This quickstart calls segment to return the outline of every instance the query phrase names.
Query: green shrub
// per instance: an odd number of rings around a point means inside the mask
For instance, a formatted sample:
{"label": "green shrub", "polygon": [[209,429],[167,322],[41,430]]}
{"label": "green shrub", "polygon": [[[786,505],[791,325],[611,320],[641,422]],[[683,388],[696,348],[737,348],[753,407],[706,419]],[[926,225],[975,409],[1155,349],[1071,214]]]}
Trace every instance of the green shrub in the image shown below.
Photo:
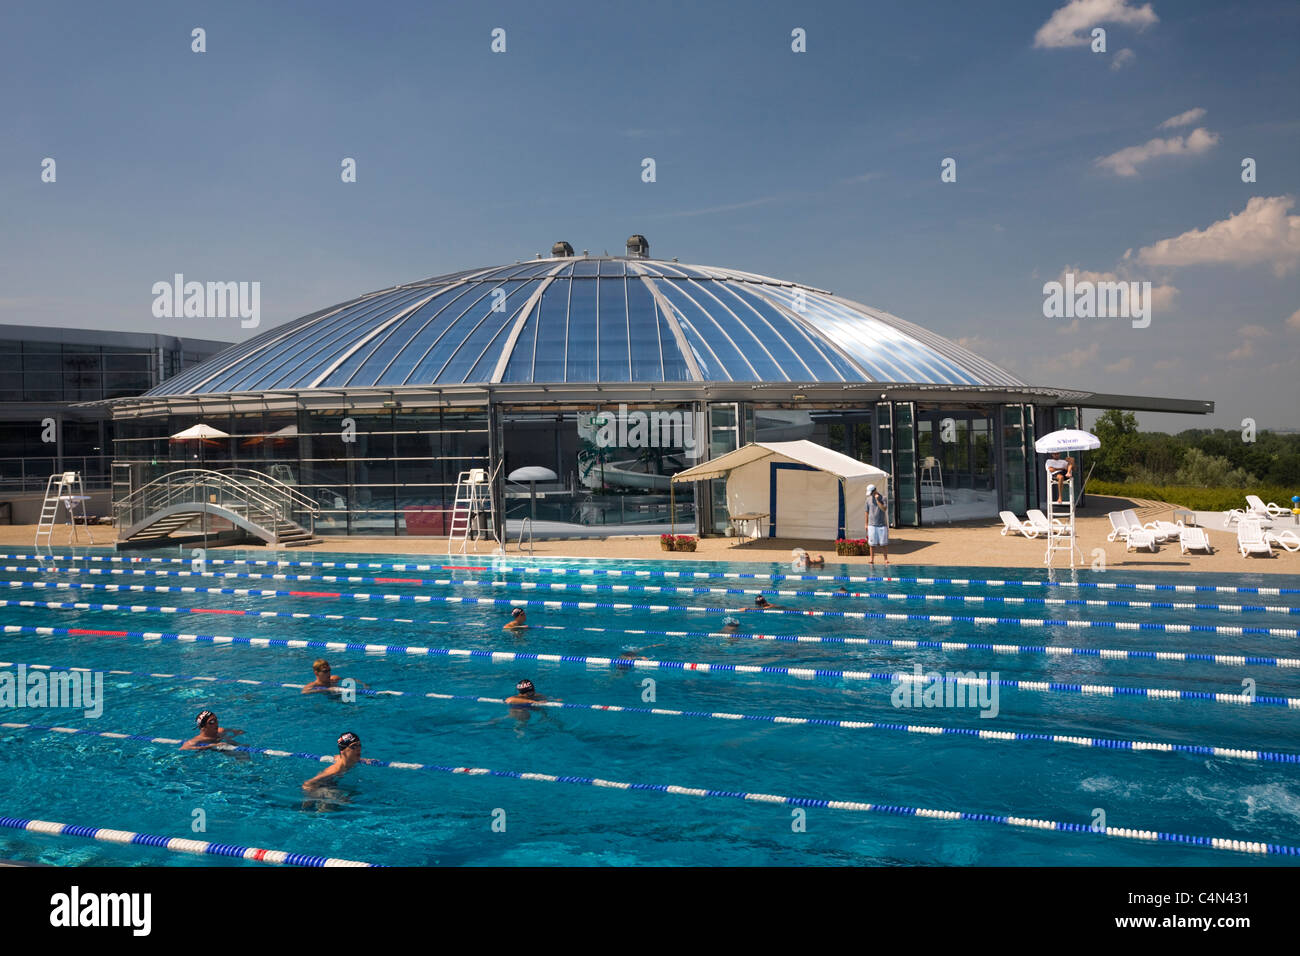
{"label": "green shrub", "polygon": [[1300,487],[1289,490],[1280,486],[1260,486],[1243,489],[1227,487],[1211,488],[1181,485],[1158,485],[1131,483],[1088,481],[1086,491],[1092,494],[1161,501],[1193,510],[1206,511],[1222,511],[1234,508],[1245,508],[1245,493],[1257,494],[1266,502],[1273,502],[1290,509],[1292,495],[1300,494]]}

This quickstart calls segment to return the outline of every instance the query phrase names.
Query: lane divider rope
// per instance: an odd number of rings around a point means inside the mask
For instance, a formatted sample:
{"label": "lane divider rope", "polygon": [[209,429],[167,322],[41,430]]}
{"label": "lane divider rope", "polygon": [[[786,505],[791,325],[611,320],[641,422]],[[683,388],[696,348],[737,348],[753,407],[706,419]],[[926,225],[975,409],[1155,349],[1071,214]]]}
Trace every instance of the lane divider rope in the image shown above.
{"label": "lane divider rope", "polygon": [[[1150,842],[1163,842],[1262,855],[1300,856],[1300,847],[1268,843],[1263,841],[1218,838],[1174,833],[1153,830],[1079,824],[1014,815],[990,814],[816,798],[785,796],[777,794],[684,787],[677,785],[627,782],[572,775],[558,775],[485,768],[456,767],[363,758],[362,762],[373,766],[470,776],[489,776],[529,781],[587,786],[610,790],[658,792],[702,798],[717,798],[807,808],[916,817],[921,819],[988,823],[1017,828],[1100,835]],[[327,761],[333,758],[318,755],[227,745],[222,750],[283,757],[297,757]],[[154,739],[131,735],[111,735],[104,732],[82,731],[71,728],[30,728],[63,733],[113,737],[143,742],[174,742],[164,738]]]}
{"label": "lane divider rope", "polygon": [[[996,654],[1014,654],[1091,657],[1106,660],[1147,660],[1239,666],[1268,666],[1280,668],[1300,668],[1300,659],[1252,655],[1218,654],[1184,651],[1162,651],[1075,647],[1060,645],[1023,645],[996,643],[826,636],[814,636],[735,632],[604,628],[591,626],[575,627],[530,624],[530,628],[564,632],[575,631],[618,634],[626,636],[719,638],[790,643],[885,647],[899,649],[932,649],[946,651],[990,651]],[[448,622],[300,612],[114,604],[87,602],[66,602],[0,599],[0,607],[25,607],[56,610],[84,610],[127,613],[196,614],[220,614],[246,617],[348,621],[383,624],[444,624]]]}
{"label": "lane divider rope", "polygon": [[[687,579],[785,580],[872,583],[905,583],[966,586],[1067,588],[1115,590],[1166,591],[1186,593],[1234,593],[1267,595],[1300,594],[1300,588],[1152,584],[1117,582],[987,579],[799,574],[739,572],[714,572],[637,569],[575,568],[512,565],[485,555],[491,563],[477,566],[459,566],[434,563],[338,562],[207,558],[208,563],[254,566],[276,566],[415,571],[444,570],[467,571],[486,571],[560,575],[657,577]],[[118,556],[34,554],[0,554],[0,559],[23,560],[80,560],[131,563],[189,563],[189,558],[134,557]]]}
{"label": "lane divider rope", "polygon": [[[782,725],[823,727],[857,730],[883,730],[931,736],[952,735],[987,741],[1051,743],[1135,752],[1154,751],[1280,763],[1300,763],[1300,754],[1164,742],[1085,737],[1073,735],[984,730],[940,725],[919,725],[874,721],[680,710],[558,701],[534,701],[520,706],[532,709],[560,709],[738,721],[757,721]],[[112,669],[102,672],[111,676],[126,676],[208,683],[226,683],[301,691],[303,684],[260,680],[165,673],[151,673]],[[497,706],[510,706],[504,698],[444,693],[355,688],[356,695],[371,697],[406,697],[445,701],[458,701]],[[93,673],[96,669],[83,667],[57,668],[53,665],[9,662],[0,662],[0,667],[24,666],[29,670],[64,670]]]}
{"label": "lane divider rope", "polygon": [[[755,613],[805,617],[828,617],[864,620],[915,621],[945,624],[991,624],[1021,627],[1047,627],[1056,626],[1087,629],[1117,629],[1157,631],[1173,633],[1207,633],[1295,638],[1300,635],[1300,629],[1075,619],[1048,619],[851,611],[837,611],[744,607],[734,608],[685,605],[650,605],[613,602],[549,601],[519,598],[481,598],[434,595],[373,594],[349,592],[266,592],[256,589],[210,589],[195,587],[198,592],[246,594],[253,596],[294,596],[406,601],[422,603],[473,604],[507,606],[538,606],[563,609],[634,610],[658,613],[677,611],[718,614]],[[454,582],[436,580],[358,577],[341,579],[335,576],[265,574],[240,572],[199,575],[194,572],[155,570],[114,571],[95,568],[76,573],[99,574],[121,573],[173,577],[208,577],[337,583],[424,584],[440,585]],[[76,586],[77,582],[27,582],[10,580],[2,583],[12,587],[51,587]],[[40,568],[6,566],[3,571],[40,571]],[[134,589],[126,585],[115,585],[104,589]],[[548,584],[538,584],[538,588],[550,588]]]}
{"label": "lane divider rope", "polygon": [[[554,589],[640,593],[751,595],[824,599],[857,599],[920,602],[936,602],[1039,606],[1136,608],[1143,609],[1207,611],[1230,613],[1274,613],[1300,616],[1300,606],[1274,605],[1247,605],[1210,603],[1056,598],[955,594],[912,594],[900,592],[846,592],[765,588],[684,587],[669,585],[612,585],[521,582],[523,589],[547,587]],[[208,558],[206,563],[285,567],[335,565],[333,562],[224,560]],[[468,579],[445,580],[418,581],[422,584],[507,586],[511,583]],[[149,558],[137,560],[161,563],[184,563],[189,559],[173,558]],[[395,569],[444,570],[448,567],[393,565]],[[27,556],[0,554],[0,558],[19,558]],[[363,567],[383,568],[387,566],[374,564]],[[518,572],[519,568],[508,568],[509,572]],[[369,578],[356,578],[363,583]]]}
{"label": "lane divider rope", "polygon": [[373,867],[378,865],[372,863],[308,855],[284,851],[209,842],[120,830],[0,815],[0,827],[48,835],[81,837],[107,843],[154,846],[173,852],[238,858],[257,863],[311,867]]}
{"label": "lane divider rope", "polygon": [[[593,656],[543,654],[534,652],[443,648],[194,634],[20,625],[3,625],[3,633],[129,638],[150,641],[246,646],[260,648],[317,649],[397,655],[491,659],[494,663],[520,661],[551,663],[578,663],[588,666],[675,670],[703,673],[765,674],[800,678],[918,683],[916,674],[708,662],[661,661],[645,659],[617,659]],[[1300,709],[1300,698],[1261,695],[1216,693],[1200,691],[987,678],[938,676],[941,682],[970,687],[996,686],[1036,692],[1112,696],[1130,696],[1169,700],[1197,700],[1228,704],[1261,705]],[[930,679],[924,674],[918,682]]]}

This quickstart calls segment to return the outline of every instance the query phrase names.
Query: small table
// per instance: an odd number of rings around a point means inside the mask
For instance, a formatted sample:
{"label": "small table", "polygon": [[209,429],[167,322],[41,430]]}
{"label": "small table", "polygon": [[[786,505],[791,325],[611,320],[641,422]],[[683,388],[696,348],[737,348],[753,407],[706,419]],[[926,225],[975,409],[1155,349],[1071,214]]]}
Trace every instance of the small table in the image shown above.
{"label": "small table", "polygon": [[1184,524],[1191,527],[1197,526],[1195,512],[1187,509],[1177,508],[1173,508],[1173,517],[1175,524],[1182,518]]}
{"label": "small table", "polygon": [[761,522],[769,517],[769,513],[756,513],[735,514],[730,516],[730,520],[737,533],[737,538],[744,538],[749,536],[746,533],[748,525],[753,524],[755,530],[757,530],[760,522]]}

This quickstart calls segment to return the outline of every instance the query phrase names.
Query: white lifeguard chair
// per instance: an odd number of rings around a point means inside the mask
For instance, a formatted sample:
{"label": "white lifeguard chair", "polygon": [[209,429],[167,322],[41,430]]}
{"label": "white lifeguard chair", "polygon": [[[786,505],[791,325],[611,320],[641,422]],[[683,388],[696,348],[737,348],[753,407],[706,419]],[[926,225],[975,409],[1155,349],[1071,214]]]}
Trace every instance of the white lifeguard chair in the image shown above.
{"label": "white lifeguard chair", "polygon": [[[1076,526],[1076,500],[1073,471],[1060,485],[1061,501],[1056,501],[1056,479],[1048,470],[1047,548],[1044,560],[1050,570],[1057,552],[1068,552],[1070,567],[1074,567],[1076,555],[1079,564],[1083,564],[1083,555],[1077,541]],[[1094,450],[1100,447],[1100,440],[1090,433],[1075,429],[1063,429],[1050,433],[1035,441],[1034,446],[1037,453],[1058,456],[1080,451]]]}
{"label": "white lifeguard chair", "polygon": [[466,553],[468,541],[473,538],[477,554],[479,539],[490,537],[496,542],[498,552],[502,549],[496,533],[495,510],[493,501],[492,482],[486,469],[477,468],[460,472],[456,488],[448,540],[448,555],[452,554],[455,542],[460,541],[460,553]]}
{"label": "white lifeguard chair", "polygon": [[927,457],[922,460],[922,467],[920,475],[920,492],[923,505],[927,494],[930,498],[929,505],[947,505],[946,494],[943,480],[941,463],[934,457]]}
{"label": "white lifeguard chair", "polygon": [[47,547],[52,547],[52,533],[62,506],[70,527],[68,544],[79,543],[77,527],[78,521],[85,525],[90,545],[94,543],[85,504],[89,497],[85,495],[80,472],[68,471],[51,475],[48,480],[35,538],[35,547],[39,548],[43,537]]}

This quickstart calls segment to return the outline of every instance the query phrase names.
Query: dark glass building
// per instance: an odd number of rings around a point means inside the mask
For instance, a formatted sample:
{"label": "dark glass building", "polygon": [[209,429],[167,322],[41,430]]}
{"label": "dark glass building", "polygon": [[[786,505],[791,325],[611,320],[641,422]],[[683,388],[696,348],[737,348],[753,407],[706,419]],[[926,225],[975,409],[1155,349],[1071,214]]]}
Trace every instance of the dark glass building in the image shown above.
{"label": "dark glass building", "polygon": [[42,491],[50,474],[67,470],[79,470],[89,486],[108,485],[114,427],[107,406],[90,404],[143,393],[228,347],[228,343],[142,333],[0,325],[0,445],[0,489]]}

